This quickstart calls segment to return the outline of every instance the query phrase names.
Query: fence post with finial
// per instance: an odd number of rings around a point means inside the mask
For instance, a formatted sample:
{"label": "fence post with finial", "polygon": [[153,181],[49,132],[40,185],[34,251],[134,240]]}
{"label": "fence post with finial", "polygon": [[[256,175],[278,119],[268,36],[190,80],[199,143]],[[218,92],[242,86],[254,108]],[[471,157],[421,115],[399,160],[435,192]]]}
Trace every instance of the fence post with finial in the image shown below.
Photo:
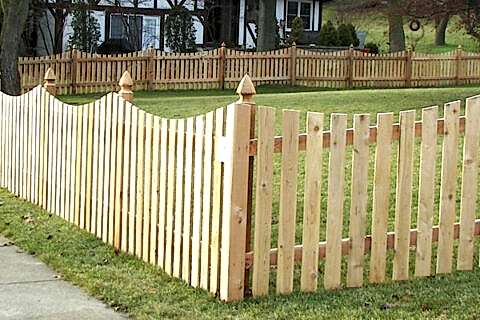
{"label": "fence post with finial", "polygon": [[50,94],[54,96],[57,94],[56,81],[56,76],[52,68],[50,68],[52,67],[48,68],[44,76],[44,82],[43,86]]}
{"label": "fence post with finial", "polygon": [[122,76],[119,82],[120,90],[118,93],[123,99],[131,103],[133,102],[133,81],[129,72],[125,71]]}
{"label": "fence post with finial", "polygon": [[348,88],[352,88],[353,86],[353,76],[354,52],[354,48],[353,44],[351,44],[348,51],[348,66],[347,73],[348,71],[347,78],[347,84]]}
{"label": "fence post with finial", "polygon": [[410,45],[407,49],[405,59],[405,86],[407,87],[411,87],[412,70],[413,66],[412,57],[413,53],[412,52],[412,48]]}
{"label": "fence post with finial", "polygon": [[147,66],[147,90],[153,90],[154,71],[156,50],[153,45],[150,45],[147,52],[148,59]]}
{"label": "fence post with finial", "polygon": [[296,71],[297,51],[297,47],[295,42],[294,41],[292,45],[290,48],[290,84],[293,86],[297,85],[296,84]]}
{"label": "fence post with finial", "polygon": [[225,80],[226,52],[226,47],[225,42],[222,42],[221,46],[219,50],[219,71],[218,75],[219,79],[219,83],[220,89],[224,90],[225,88]]}
{"label": "fence post with finial", "polygon": [[227,107],[226,128],[226,136],[221,139],[220,146],[225,152],[220,161],[224,162],[222,236],[220,276],[220,299],[226,301],[235,301],[243,299],[247,280],[245,276],[245,254],[247,246],[247,232],[249,199],[249,150],[252,127],[251,117],[254,106],[253,97],[255,93],[255,89],[249,76],[245,75],[237,89],[240,99]]}
{"label": "fence post with finial", "polygon": [[72,95],[77,93],[77,71],[78,55],[78,51],[76,47],[76,45],[73,45],[70,52],[70,85]]}
{"label": "fence post with finial", "polygon": [[460,44],[455,52],[455,64],[456,68],[455,81],[455,85],[460,85],[462,76],[461,64],[463,56],[463,52],[462,47]]}

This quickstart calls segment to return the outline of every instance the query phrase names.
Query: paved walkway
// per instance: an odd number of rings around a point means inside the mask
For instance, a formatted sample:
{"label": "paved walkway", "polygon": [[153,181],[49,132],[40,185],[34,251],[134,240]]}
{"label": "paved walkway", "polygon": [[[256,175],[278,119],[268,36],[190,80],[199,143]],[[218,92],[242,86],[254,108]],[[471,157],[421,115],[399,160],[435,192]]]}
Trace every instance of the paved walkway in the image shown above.
{"label": "paved walkway", "polygon": [[105,319],[112,320],[127,319],[125,315],[114,312],[101,302],[89,296],[85,292],[69,283],[58,278],[55,273],[44,264],[32,256],[22,252],[5,238],[0,235],[0,320],[28,320],[32,319],[67,320],[101,320]]}

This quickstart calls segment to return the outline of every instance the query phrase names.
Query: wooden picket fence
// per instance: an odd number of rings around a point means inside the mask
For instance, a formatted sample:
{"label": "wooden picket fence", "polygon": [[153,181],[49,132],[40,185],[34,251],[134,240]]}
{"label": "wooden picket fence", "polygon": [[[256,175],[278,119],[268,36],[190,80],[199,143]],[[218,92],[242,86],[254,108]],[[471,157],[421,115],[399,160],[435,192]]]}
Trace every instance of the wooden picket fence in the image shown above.
{"label": "wooden picket fence", "polygon": [[114,91],[118,89],[118,81],[124,71],[128,70],[132,76],[137,90],[198,89],[235,88],[245,73],[249,73],[255,84],[274,84],[340,88],[369,87],[412,87],[443,86],[480,83],[480,54],[463,52],[460,48],[453,52],[444,54],[422,54],[410,51],[391,54],[372,55],[352,50],[333,52],[320,52],[293,47],[266,52],[244,52],[221,47],[216,50],[186,54],[166,53],[152,49],[128,54],[104,55],[85,53],[74,50],[60,54],[43,57],[25,57],[19,59],[19,67],[24,93],[40,83],[46,70],[51,67],[57,76],[57,91],[62,94],[76,94]]}
{"label": "wooden picket fence", "polygon": [[[399,280],[453,272],[455,256],[457,270],[472,270],[474,265],[474,240],[480,233],[480,220],[476,220],[478,161],[480,133],[480,96],[467,99],[463,117],[459,101],[446,104],[441,119],[437,107],[424,108],[421,121],[416,121],[416,111],[401,111],[398,125],[392,113],[380,113],[373,127],[368,114],[354,115],[353,128],[347,128],[347,114],[331,114],[329,130],[324,127],[325,114],[307,113],[306,133],[300,134],[299,112],[288,110],[282,112],[281,136],[275,136],[275,109],[256,106],[253,100],[255,88],[248,75],[243,78],[238,89],[240,100],[224,108],[188,119],[167,119],[149,114],[131,104],[133,83],[126,72],[122,78],[120,94],[112,93],[87,105],[74,106],[66,105],[54,97],[53,75],[49,72],[45,89],[40,86],[17,98],[0,93],[0,186],[90,232],[118,250],[137,256],[195,287],[201,287],[227,301],[240,300],[251,292],[256,297],[272,293],[288,294],[294,290],[295,274],[299,274],[301,291],[312,292],[319,289],[318,280],[323,278],[323,288],[330,289],[340,288],[344,283],[348,287],[361,287],[365,282],[380,283],[390,278],[387,263],[393,264],[392,279]],[[413,179],[419,176],[418,212],[413,212]],[[419,142],[420,167],[414,166],[417,142]],[[351,172],[346,171],[348,154],[353,154]],[[369,169],[373,169],[373,189],[369,190]],[[390,213],[391,193],[395,195],[394,214]],[[442,159],[437,159],[436,148],[442,144]],[[415,268],[411,268],[410,255],[415,251]],[[457,209],[457,191],[461,186],[460,207]],[[441,168],[440,182],[436,176],[438,164]],[[463,142],[463,156],[458,155],[458,148]],[[457,170],[457,161],[462,161],[463,171]],[[329,187],[322,191],[325,175]],[[350,212],[343,209],[348,198]],[[374,165],[369,163],[374,148]],[[351,190],[349,198],[345,192],[347,186]],[[439,197],[434,188],[440,184]],[[391,187],[392,182],[397,184],[394,192]],[[274,211],[276,197],[279,209]],[[416,214],[416,226],[411,224]],[[303,196],[303,207],[298,205]]]}

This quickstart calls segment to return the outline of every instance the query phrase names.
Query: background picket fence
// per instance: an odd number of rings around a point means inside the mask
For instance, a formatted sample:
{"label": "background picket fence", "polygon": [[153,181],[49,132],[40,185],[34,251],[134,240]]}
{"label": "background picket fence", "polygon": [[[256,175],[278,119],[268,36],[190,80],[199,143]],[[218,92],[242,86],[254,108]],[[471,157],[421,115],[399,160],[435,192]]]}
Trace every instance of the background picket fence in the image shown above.
{"label": "background picket fence", "polygon": [[[446,104],[440,119],[438,107],[422,109],[422,121],[416,121],[416,111],[402,111],[397,125],[393,113],[380,113],[373,127],[368,114],[354,115],[353,128],[347,128],[347,114],[331,114],[328,130],[323,113],[307,113],[305,133],[301,133],[300,112],[288,110],[282,112],[281,136],[276,136],[275,109],[254,106],[255,88],[247,75],[240,82],[238,102],[204,115],[182,119],[164,119],[147,113],[128,102],[131,84],[126,73],[120,94],[110,93],[91,104],[74,106],[64,104],[40,86],[19,97],[0,94],[0,186],[90,232],[119,250],[135,255],[194,286],[203,288],[227,301],[240,300],[251,291],[255,297],[272,293],[288,294],[294,290],[295,275],[299,273],[300,291],[316,291],[322,278],[324,288],[361,287],[365,282],[380,283],[391,277],[386,264],[393,264],[392,280],[401,280],[453,272],[455,257],[457,270],[473,270],[474,240],[480,233],[480,220],[476,220],[480,111],[480,96],[467,99],[465,116],[461,116],[460,101]],[[414,176],[419,178],[418,195],[413,194]],[[417,148],[420,154],[420,166],[414,166]],[[346,169],[350,154],[353,158],[350,173]],[[437,145],[442,145],[442,156],[437,160]],[[413,211],[414,195],[418,200],[418,212]],[[391,211],[391,194],[395,197],[393,217]],[[435,177],[438,165],[441,169],[441,179]],[[370,166],[373,170],[373,180],[369,180]],[[458,154],[459,146],[463,145],[463,155]],[[350,211],[343,209],[348,199]],[[437,197],[435,189],[438,184],[441,188]],[[322,190],[326,178],[328,187]],[[457,170],[459,160],[463,169]]]}
{"label": "background picket fence", "polygon": [[19,59],[19,67],[24,93],[40,83],[46,70],[51,66],[57,76],[57,86],[59,94],[75,94],[114,91],[118,89],[117,83],[123,72],[128,69],[134,80],[137,90],[192,89],[202,89],[235,88],[245,73],[249,73],[256,85],[265,84],[298,85],[316,87],[345,88],[362,87],[415,87],[461,85],[480,82],[480,54],[463,52],[460,48],[454,52],[443,54],[422,54],[409,51],[391,54],[372,55],[352,50],[333,52],[320,52],[293,47],[267,52],[244,52],[223,47],[210,51],[185,54],[167,53],[151,49],[146,51],[127,54],[109,55],[89,54],[75,50],[51,56],[41,57],[25,57]]}

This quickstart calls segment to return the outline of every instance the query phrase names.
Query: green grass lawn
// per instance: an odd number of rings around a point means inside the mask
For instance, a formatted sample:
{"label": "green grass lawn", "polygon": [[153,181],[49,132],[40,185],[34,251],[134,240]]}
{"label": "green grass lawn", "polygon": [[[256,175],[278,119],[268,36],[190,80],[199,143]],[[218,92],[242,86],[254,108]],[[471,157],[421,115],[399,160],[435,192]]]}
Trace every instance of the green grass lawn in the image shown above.
{"label": "green grass lawn", "polygon": [[[172,279],[156,268],[124,254],[115,254],[112,248],[102,243],[93,236],[21,200],[15,198],[5,191],[0,191],[0,232],[15,241],[17,245],[42,259],[71,281],[115,307],[140,319],[181,318],[224,318],[244,319],[267,318],[273,319],[362,318],[430,318],[475,317],[479,298],[480,270],[472,272],[419,280],[328,292],[321,289],[315,294],[296,293],[289,296],[272,296],[262,299],[248,299],[240,303],[224,304],[200,290],[190,288],[179,280]],[[277,107],[277,119],[281,118],[281,109],[288,108],[302,111],[302,131],[304,127],[304,111],[349,113],[350,122],[352,113],[370,113],[372,125],[378,112],[393,112],[398,116],[398,111],[425,107],[465,98],[480,93],[480,87],[335,91],[317,91],[300,88],[260,87],[255,99],[258,104]],[[140,108],[163,117],[183,117],[201,114],[233,102],[236,98],[231,91],[179,91],[175,92],[135,92],[135,102]],[[304,171],[300,169],[299,177],[297,243],[301,243],[301,227]],[[351,152],[349,148],[346,168],[345,233],[348,229],[349,195],[349,178],[351,171]],[[69,103],[86,103],[99,96],[64,96],[59,99]],[[278,156],[275,162],[276,180],[274,207],[274,216],[278,212],[278,194],[279,164]],[[412,212],[413,224],[416,216],[416,203],[415,192],[418,188],[418,173],[414,177],[414,195]],[[325,156],[323,191],[327,190],[326,185],[328,152]],[[276,221],[274,217],[272,245],[276,246]],[[25,223],[24,215],[33,215],[34,223]],[[325,212],[326,198],[323,193],[322,212]],[[392,195],[394,195],[395,179],[392,179]],[[322,214],[322,229],[325,224],[325,214]],[[418,168],[418,151],[414,162]],[[391,203],[391,214],[394,210],[393,196]],[[277,120],[277,134],[281,122]],[[299,161],[303,169],[303,155]],[[438,182],[436,203],[438,209]],[[371,160],[375,153],[372,145]],[[396,171],[392,165],[392,178]]]}
{"label": "green grass lawn", "polygon": [[[454,16],[449,22],[446,34],[446,45],[442,46],[434,46],[435,28],[432,22],[421,20],[422,28],[417,33],[410,30],[408,24],[410,20],[406,16],[404,19],[404,27],[407,46],[415,47],[417,52],[428,53],[440,53],[452,51],[461,45],[464,50],[472,52],[478,52],[480,48],[479,43],[472,37],[467,34],[464,29],[460,26],[458,17]],[[358,31],[367,32],[366,42],[373,42],[379,45],[382,52],[388,52],[389,48],[388,43],[388,22],[385,16],[376,14],[367,14],[363,12],[358,13],[354,12],[350,12],[344,16],[339,15],[332,5],[326,5],[324,9],[324,21],[330,20],[337,23],[341,21],[354,23]]]}

